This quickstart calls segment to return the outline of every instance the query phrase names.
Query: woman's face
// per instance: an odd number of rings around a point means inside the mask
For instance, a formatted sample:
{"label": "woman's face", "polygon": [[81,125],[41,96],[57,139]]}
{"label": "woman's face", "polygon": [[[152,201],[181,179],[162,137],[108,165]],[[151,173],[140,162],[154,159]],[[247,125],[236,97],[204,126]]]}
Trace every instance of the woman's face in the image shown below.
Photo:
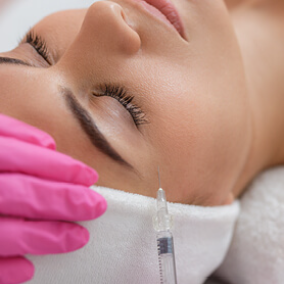
{"label": "woman's face", "polygon": [[[160,167],[161,183],[170,201],[204,205],[217,205],[229,202],[232,189],[243,168],[249,145],[248,131],[247,96],[242,62],[239,49],[229,16],[223,1],[172,0],[179,13],[184,26],[184,38],[171,26],[151,14],[139,3],[129,0],[95,2],[89,9],[65,11],[54,14],[44,19],[33,28],[32,35],[25,38],[17,48],[0,56],[18,59],[8,63],[6,59],[1,59],[0,70],[0,111],[37,127],[49,133],[56,141],[58,150],[84,162],[98,171],[100,178],[98,184],[154,197],[158,187],[157,167]],[[47,43],[44,47],[39,46],[41,39]],[[18,60],[25,62],[31,66],[20,64]]]}

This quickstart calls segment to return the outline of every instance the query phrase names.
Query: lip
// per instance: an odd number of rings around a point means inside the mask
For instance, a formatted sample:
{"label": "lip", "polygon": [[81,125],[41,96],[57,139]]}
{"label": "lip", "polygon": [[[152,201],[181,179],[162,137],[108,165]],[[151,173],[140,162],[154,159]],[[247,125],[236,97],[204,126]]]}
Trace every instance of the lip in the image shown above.
{"label": "lip", "polygon": [[185,39],[185,36],[184,27],[178,12],[173,4],[168,0],[134,0],[134,1],[139,3],[147,10],[156,17],[160,19],[166,23],[167,24],[175,28],[180,35]]}

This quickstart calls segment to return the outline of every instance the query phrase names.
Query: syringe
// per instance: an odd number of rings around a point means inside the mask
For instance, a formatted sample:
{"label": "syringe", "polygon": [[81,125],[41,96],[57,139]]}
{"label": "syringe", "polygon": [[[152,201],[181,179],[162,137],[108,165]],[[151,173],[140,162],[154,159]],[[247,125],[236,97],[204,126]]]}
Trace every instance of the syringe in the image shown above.
{"label": "syringe", "polygon": [[159,170],[158,168],[159,182],[159,187],[157,194],[157,213],[154,217],[154,227],[157,232],[157,238],[158,254],[160,274],[160,284],[177,284],[176,269],[175,260],[174,247],[173,236],[170,230],[172,225],[172,221],[171,217],[168,213],[166,197],[165,196],[165,191],[161,188],[160,181],[160,177]]}

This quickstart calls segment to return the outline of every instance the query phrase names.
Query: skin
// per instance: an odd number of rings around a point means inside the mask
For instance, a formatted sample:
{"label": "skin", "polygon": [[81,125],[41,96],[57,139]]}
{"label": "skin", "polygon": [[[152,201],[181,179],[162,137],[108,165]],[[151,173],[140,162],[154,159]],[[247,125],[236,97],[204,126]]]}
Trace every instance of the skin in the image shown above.
{"label": "skin", "polygon": [[[263,8],[258,1],[211,1],[172,1],[180,14],[185,30],[185,39],[180,36],[175,29],[143,10],[137,2],[123,0],[96,2],[88,10],[76,10],[59,12],[44,19],[32,29],[45,40],[50,54],[51,67],[28,43],[22,43],[16,49],[0,55],[20,59],[39,67],[18,66],[9,64],[0,66],[0,112],[24,121],[49,133],[56,140],[57,150],[82,161],[96,169],[100,176],[98,184],[140,194],[155,197],[158,186],[157,167],[160,167],[162,186],[166,191],[169,201],[210,206],[228,204],[241,194],[253,177],[264,168],[283,162],[284,150],[281,146],[284,137],[280,130],[284,123],[280,106],[284,99],[279,95],[284,89],[283,83],[276,81],[284,70],[284,64],[272,64],[269,72],[265,70],[271,60],[264,58],[264,54],[274,54],[276,40],[283,41],[277,32],[271,36],[271,31],[281,24],[275,20],[276,9]],[[67,106],[62,94],[57,90],[62,87],[70,89],[82,105],[90,111],[94,120],[111,145],[133,168],[126,167],[108,157],[92,144]],[[108,97],[93,97],[92,92],[96,92],[103,82],[126,86],[130,94],[134,95],[133,102],[142,108],[148,122],[137,127],[129,113],[116,99]],[[255,51],[258,46],[251,44],[253,39],[264,44],[262,51]],[[262,69],[267,73],[261,80],[257,79]],[[255,22],[249,23],[250,16],[255,16]],[[255,39],[263,31],[264,39],[259,36]],[[255,63],[260,61],[261,69]],[[260,30],[266,25],[265,31]]]}

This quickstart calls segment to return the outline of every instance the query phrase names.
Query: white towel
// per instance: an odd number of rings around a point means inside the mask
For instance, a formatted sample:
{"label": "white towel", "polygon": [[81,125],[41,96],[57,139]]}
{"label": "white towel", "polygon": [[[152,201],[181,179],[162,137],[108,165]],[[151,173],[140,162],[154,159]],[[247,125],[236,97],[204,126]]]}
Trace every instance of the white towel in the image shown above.
{"label": "white towel", "polygon": [[[126,284],[152,284],[159,283],[159,272],[156,236],[152,223],[152,218],[155,212],[156,202],[153,198],[100,187],[92,188],[102,194],[108,202],[108,210],[103,216],[96,220],[80,223],[90,230],[91,236],[89,243],[83,248],[75,252],[60,255],[38,256],[28,256],[36,266],[34,279],[27,283],[45,284],[49,283],[56,284],[94,284],[113,284],[117,283]],[[173,230],[176,260],[178,283],[201,284],[220,264],[223,260],[230,243],[235,222],[239,212],[239,204],[236,200],[232,205],[213,207],[206,207],[169,203],[169,213],[174,217],[174,226]]]}
{"label": "white towel", "polygon": [[241,212],[235,230],[231,246],[223,263],[216,273],[216,275],[220,276],[225,280],[232,284],[284,284],[284,167],[279,167],[265,172],[257,177],[246,192],[241,199]]}

